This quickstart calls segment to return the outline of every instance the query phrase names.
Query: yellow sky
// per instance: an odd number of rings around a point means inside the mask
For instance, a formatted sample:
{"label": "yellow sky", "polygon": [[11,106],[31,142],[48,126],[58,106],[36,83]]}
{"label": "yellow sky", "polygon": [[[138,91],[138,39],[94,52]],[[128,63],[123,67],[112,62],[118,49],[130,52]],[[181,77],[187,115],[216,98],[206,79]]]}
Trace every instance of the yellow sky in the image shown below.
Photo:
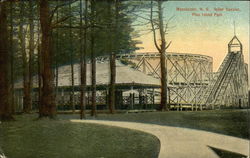
{"label": "yellow sky", "polygon": [[[192,37],[192,40],[190,40],[186,37],[181,38],[171,39],[172,43],[168,50],[168,52],[187,53],[198,54],[207,55],[213,57],[213,61],[214,71],[216,71],[223,60],[227,53],[227,46],[228,42],[232,39],[232,36],[221,37],[223,41],[224,42],[219,42],[217,37],[215,40],[201,40],[199,35],[198,37]],[[137,46],[141,47],[145,48],[137,51],[138,52],[156,52],[156,49],[153,43],[153,40],[152,35],[145,35],[141,40],[143,43]],[[248,40],[245,36],[244,38],[239,37],[243,45],[243,52],[246,64],[247,63],[249,63],[249,53],[248,55],[249,49],[249,45]],[[228,37],[230,38],[225,38]],[[193,44],[196,43],[198,44]]]}
{"label": "yellow sky", "polygon": [[[171,1],[167,3],[166,2],[164,8],[165,22],[167,21],[168,17],[175,16],[174,20],[172,20],[170,24],[175,27],[169,31],[166,37],[168,41],[173,41],[168,51],[170,52],[200,54],[207,55],[213,57],[213,63],[214,71],[216,71],[223,60],[227,53],[227,45],[234,35],[234,20],[236,24],[236,34],[243,45],[243,52],[246,63],[249,63],[249,2],[228,2],[224,1],[216,2],[181,2]],[[176,11],[176,7],[189,8],[191,7],[199,9],[200,7],[205,8],[209,8],[209,12],[208,10],[207,13],[215,13],[214,8],[238,8],[241,10],[236,12],[227,11],[221,12],[223,16],[217,17],[214,16],[210,17],[198,16],[200,17],[192,16],[192,12],[184,12]],[[157,52],[153,43],[152,33],[144,34],[137,39],[143,42],[137,46],[141,47],[145,48],[137,51],[138,52]],[[195,13],[204,13],[199,11]],[[147,28],[151,28],[148,25]]]}

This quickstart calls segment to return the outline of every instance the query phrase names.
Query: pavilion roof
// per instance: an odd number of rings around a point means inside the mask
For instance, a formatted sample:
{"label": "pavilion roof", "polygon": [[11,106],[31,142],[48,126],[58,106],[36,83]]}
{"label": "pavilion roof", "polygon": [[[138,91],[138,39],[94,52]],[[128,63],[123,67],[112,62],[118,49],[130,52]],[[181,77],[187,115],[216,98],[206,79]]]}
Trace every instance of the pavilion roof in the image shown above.
{"label": "pavilion roof", "polygon": [[[122,64],[118,59],[116,62],[116,82],[117,86],[121,88],[125,88],[129,86],[142,87],[159,87],[160,85],[160,80],[153,77],[145,74],[127,65]],[[109,63],[110,62],[107,61],[103,62],[97,62],[96,65],[96,80],[97,88],[100,87],[107,87],[108,84],[109,86],[110,74]],[[58,78],[58,86],[61,87],[70,87],[71,85],[71,67],[70,65],[67,65],[59,67],[58,72],[59,73]],[[78,63],[74,64],[74,84],[76,88],[79,87],[80,83],[80,65],[81,64]],[[87,85],[90,86],[91,84],[91,64],[87,64]],[[22,80],[20,80],[15,84],[15,88],[21,88],[23,87]],[[33,82],[33,87],[36,88],[38,87],[37,76],[34,76],[33,78],[34,84]]]}

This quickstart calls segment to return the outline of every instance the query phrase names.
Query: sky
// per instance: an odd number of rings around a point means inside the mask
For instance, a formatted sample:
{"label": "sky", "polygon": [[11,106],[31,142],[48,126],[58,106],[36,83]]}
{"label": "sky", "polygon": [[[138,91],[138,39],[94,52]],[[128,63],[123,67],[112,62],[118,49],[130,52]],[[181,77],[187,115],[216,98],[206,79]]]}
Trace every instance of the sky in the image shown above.
{"label": "sky", "polygon": [[[227,53],[227,45],[229,41],[233,38],[234,34],[234,21],[235,23],[235,29],[236,35],[239,39],[243,45],[243,51],[245,62],[249,63],[249,1],[169,1],[164,3],[164,20],[165,24],[173,15],[174,17],[170,20],[169,25],[170,28],[166,37],[168,42],[171,41],[173,42],[167,51],[170,52],[199,54],[206,55],[213,57],[213,66],[215,72],[218,68],[222,62]],[[140,40],[143,43],[137,46],[145,48],[137,51],[138,52],[157,52],[153,43],[152,33],[145,34],[144,33],[136,40]],[[196,11],[178,11],[177,8],[196,8]],[[136,29],[141,30],[145,30],[150,29],[150,25],[146,25],[141,27],[137,27]],[[202,13],[209,13],[213,16],[203,16]],[[223,8],[223,11],[215,11],[215,8]],[[237,11],[230,10],[231,9],[235,9]],[[226,10],[227,7],[229,10]],[[200,8],[203,10],[202,12]],[[196,15],[200,14],[200,16]]]}

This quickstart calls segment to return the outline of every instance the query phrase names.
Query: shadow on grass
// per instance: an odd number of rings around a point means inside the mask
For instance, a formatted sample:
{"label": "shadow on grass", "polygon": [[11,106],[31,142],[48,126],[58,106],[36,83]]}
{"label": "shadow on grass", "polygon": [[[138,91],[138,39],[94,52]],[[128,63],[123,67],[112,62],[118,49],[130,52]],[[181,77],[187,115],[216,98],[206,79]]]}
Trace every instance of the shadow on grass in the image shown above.
{"label": "shadow on grass", "polygon": [[209,146],[208,147],[212,150],[221,158],[247,158],[247,156],[237,153],[221,149]]}
{"label": "shadow on grass", "polygon": [[195,129],[208,131],[236,137],[247,139],[249,139],[249,132],[250,110],[207,110],[205,111],[180,111],[158,112],[141,113],[117,114],[112,115],[104,114],[100,115],[95,119],[101,120],[122,121],[145,123],[163,125]]}
{"label": "shadow on grass", "polygon": [[160,150],[160,142],[158,138],[152,135],[143,132],[115,127],[109,127],[102,125],[75,123],[70,122],[66,120],[52,120],[48,118],[39,119],[35,122],[37,115],[24,115],[16,116],[17,121],[0,123],[0,158],[3,152],[8,158],[95,158],[99,157],[112,158],[157,158]]}

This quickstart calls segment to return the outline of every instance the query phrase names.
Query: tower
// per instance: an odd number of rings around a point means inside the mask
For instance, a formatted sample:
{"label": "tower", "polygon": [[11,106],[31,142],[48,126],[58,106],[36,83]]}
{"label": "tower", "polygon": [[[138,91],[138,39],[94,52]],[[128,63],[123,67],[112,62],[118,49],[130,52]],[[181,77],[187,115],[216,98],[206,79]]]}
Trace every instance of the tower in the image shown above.
{"label": "tower", "polygon": [[205,96],[205,104],[206,104],[208,108],[217,108],[226,107],[224,108],[233,107],[237,107],[241,108],[245,106],[247,106],[248,89],[248,80],[247,69],[244,62],[243,52],[243,48],[242,44],[236,35],[235,34],[228,44],[228,52],[215,77],[214,82],[210,83]]}
{"label": "tower", "polygon": [[228,44],[228,53],[232,53],[235,52],[233,53],[240,52],[242,53],[243,47],[242,49],[242,45],[240,41],[235,34],[234,36]]}

